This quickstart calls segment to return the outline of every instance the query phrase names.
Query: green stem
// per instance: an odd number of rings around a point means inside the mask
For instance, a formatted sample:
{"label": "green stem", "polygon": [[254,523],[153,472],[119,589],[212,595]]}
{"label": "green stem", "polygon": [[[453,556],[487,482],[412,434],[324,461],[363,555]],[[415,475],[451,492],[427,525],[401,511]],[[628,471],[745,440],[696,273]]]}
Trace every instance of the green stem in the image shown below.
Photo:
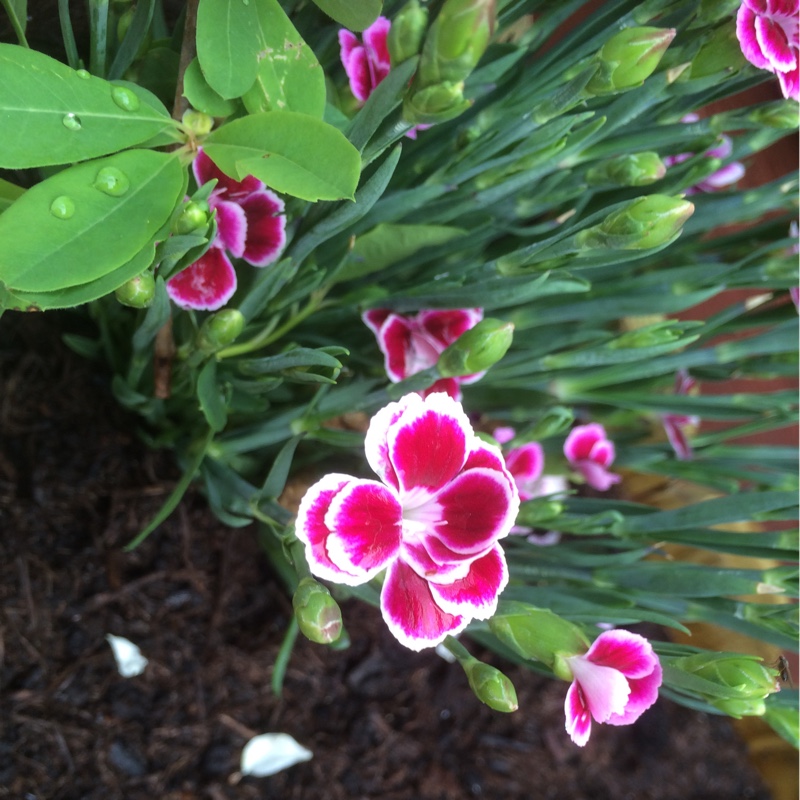
{"label": "green stem", "polygon": [[108,20],[109,4],[108,0],[89,0],[90,22],[90,70],[93,75],[104,78],[106,74],[107,44],[108,34]]}
{"label": "green stem", "polygon": [[443,644],[446,648],[457,660],[461,665],[475,659],[467,650],[465,647],[452,636],[448,635],[444,640]]}
{"label": "green stem", "polygon": [[69,11],[69,0],[58,0],[59,17],[62,36],[68,63],[74,69],[80,68],[80,60]]}
{"label": "green stem", "polygon": [[11,4],[10,0],[2,0],[2,4],[8,15],[15,34],[17,37],[19,44],[24,47],[30,49],[30,47],[25,36],[24,26],[18,18],[15,10]]}
{"label": "green stem", "polygon": [[288,666],[299,632],[299,626],[296,619],[293,615],[290,620],[282,643],[274,663],[271,681],[271,687],[273,692],[277,697],[281,697],[283,684]]}

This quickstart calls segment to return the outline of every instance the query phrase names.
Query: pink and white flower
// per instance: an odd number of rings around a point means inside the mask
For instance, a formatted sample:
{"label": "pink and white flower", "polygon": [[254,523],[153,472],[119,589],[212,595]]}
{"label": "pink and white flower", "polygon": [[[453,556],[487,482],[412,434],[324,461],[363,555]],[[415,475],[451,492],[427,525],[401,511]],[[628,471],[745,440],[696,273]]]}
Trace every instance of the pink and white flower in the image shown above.
{"label": "pink and white flower", "polygon": [[583,476],[587,484],[598,491],[606,491],[621,480],[620,476],[608,471],[615,458],[614,444],[607,437],[604,427],[598,423],[592,423],[585,425],[577,426],[571,430],[564,444],[564,453],[571,466]]}
{"label": "pink and white flower", "polygon": [[295,535],[303,542],[311,572],[320,578],[348,585],[361,585],[386,570],[380,602],[383,617],[396,639],[414,651],[438,645],[449,634],[461,632],[472,619],[487,619],[495,613],[498,597],[508,582],[507,562],[498,541],[509,533],[518,512],[519,496],[498,449],[486,444],[475,435],[460,404],[442,392],[423,399],[412,393],[380,410],[371,421],[365,440],[366,458],[380,480],[365,480],[342,474],[328,474],[310,488],[299,505]]}
{"label": "pink and white flower", "polygon": [[[674,450],[679,460],[690,460],[693,455],[693,450],[688,438],[686,428],[698,426],[699,417],[692,415],[666,414],[662,418],[663,425],[668,439]],[[695,387],[696,382],[684,369],[676,373],[674,393],[678,395],[686,395]]]}
{"label": "pink and white flower", "polygon": [[565,702],[566,730],[575,744],[582,747],[587,743],[591,732],[592,719],[599,723],[625,725],[635,722],[641,714],[655,703],[662,680],[662,669],[658,658],[649,642],[639,635],[623,630],[612,630],[601,633],[585,654],[572,656],[566,659],[574,679],[567,693]]}
{"label": "pink and white flower", "polygon": [[217,183],[209,198],[209,206],[216,214],[218,232],[208,251],[199,259],[167,281],[167,293],[178,306],[197,310],[218,310],[234,295],[237,284],[236,272],[227,253],[257,267],[267,266],[277,259],[286,242],[284,202],[255,177],[249,176],[240,182],[231,179],[221,171],[201,149],[192,164],[198,187],[215,178]]}
{"label": "pink and white flower", "polygon": [[[685,194],[690,195],[705,192],[714,192],[727,188],[740,180],[745,175],[745,167],[741,162],[733,161],[712,173],[695,185],[685,190]],[[702,156],[709,158],[726,159],[732,152],[732,143],[731,138],[723,134],[718,144],[706,151]],[[663,157],[664,164],[669,167],[679,164],[693,157],[695,153],[683,153],[676,155]],[[683,121],[696,121],[696,115],[687,115]]]}
{"label": "pink and white flower", "polygon": [[796,0],[744,0],[737,13],[736,32],[744,57],[755,66],[777,75],[784,97],[800,101],[800,2]]}
{"label": "pink and white flower", "polygon": [[[436,364],[441,353],[465,332],[482,320],[484,310],[477,308],[448,310],[424,310],[413,316],[398,314],[386,309],[370,309],[363,314],[362,319],[376,336],[380,348],[384,355],[386,372],[391,382],[399,382]],[[472,383],[480,379],[485,373],[481,372],[472,375],[439,379],[422,394],[426,396],[438,392],[444,392],[456,400],[461,400],[460,385]]]}

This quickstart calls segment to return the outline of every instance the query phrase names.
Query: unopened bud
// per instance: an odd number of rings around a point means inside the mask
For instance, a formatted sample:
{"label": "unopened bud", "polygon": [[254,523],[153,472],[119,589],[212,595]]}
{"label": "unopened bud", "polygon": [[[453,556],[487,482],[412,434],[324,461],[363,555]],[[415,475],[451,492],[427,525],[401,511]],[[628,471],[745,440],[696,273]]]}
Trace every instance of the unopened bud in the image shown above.
{"label": "unopened bud", "polygon": [[211,116],[203,112],[190,109],[183,113],[182,120],[184,126],[190,130],[196,136],[205,136],[212,130],[214,120]]}
{"label": "unopened bud", "polygon": [[571,673],[564,662],[564,657],[585,653],[589,646],[588,640],[577,626],[559,617],[550,610],[537,608],[524,603],[506,601],[501,604],[499,611],[489,620],[490,631],[503,643],[525,659],[535,659],[545,664],[555,671],[557,676],[565,680],[571,680]]}
{"label": "unopened bud", "polygon": [[115,298],[123,305],[139,309],[148,307],[151,303],[155,294],[155,281],[152,272],[147,271],[132,279],[131,279],[115,290]]}
{"label": "unopened bud", "polygon": [[403,109],[403,119],[409,123],[418,124],[433,124],[450,120],[458,116],[471,107],[471,102],[464,99],[463,94],[463,83],[444,82],[416,90],[413,85],[404,102]]}
{"label": "unopened bud", "polygon": [[601,48],[596,57],[599,67],[597,72],[586,85],[586,91],[592,95],[601,95],[621,92],[640,86],[656,69],[664,53],[676,34],[675,29],[664,29],[649,27],[625,28],[616,34]]}
{"label": "unopened bud", "polygon": [[564,504],[560,501],[535,499],[526,502],[520,509],[516,522],[522,525],[532,527],[540,527],[551,522],[560,516],[564,511]]}
{"label": "unopened bud", "polygon": [[425,38],[416,82],[418,86],[424,87],[445,82],[460,82],[466,79],[477,64],[486,49],[493,34],[496,20],[495,0],[446,0]]}
{"label": "unopened bud", "polygon": [[466,662],[462,662],[469,684],[477,698],[491,708],[500,712],[509,713],[518,710],[518,702],[515,688],[509,678],[499,670],[476,659]]}
{"label": "unopened bud", "polygon": [[312,578],[306,577],[301,580],[293,597],[293,606],[297,622],[302,633],[311,641],[321,644],[328,644],[338,640],[342,630],[342,619],[341,610],[327,588]]}
{"label": "unopened bud", "polygon": [[589,169],[586,174],[587,184],[594,186],[609,184],[620,186],[641,186],[650,184],[664,177],[666,173],[666,167],[657,152],[646,151],[621,156],[607,160]]}
{"label": "unopened bud", "polygon": [[681,338],[686,328],[686,324],[670,320],[664,320],[625,333],[607,343],[606,347],[613,350],[621,349],[651,347],[674,342]]}
{"label": "unopened bud", "polygon": [[513,323],[491,318],[486,318],[464,333],[440,355],[437,365],[438,372],[443,377],[456,377],[473,374],[485,371],[502,359],[511,345],[514,327]]}
{"label": "unopened bud", "polygon": [[187,204],[173,225],[173,231],[178,234],[187,234],[206,226],[208,222],[209,207],[207,203],[203,202],[196,202],[192,201]]}
{"label": "unopened bud", "polygon": [[634,199],[622,208],[610,214],[599,224],[576,234],[576,244],[583,249],[601,248],[631,250],[649,249],[664,246],[678,237],[686,220],[690,217],[694,210],[694,204],[681,198],[655,194]]}
{"label": "unopened bud", "polygon": [[420,6],[418,0],[409,0],[394,18],[387,39],[387,43],[392,67],[395,68],[402,63],[420,52],[428,21],[428,10]]}
{"label": "unopened bud", "polygon": [[203,324],[198,335],[198,348],[205,351],[213,352],[234,342],[243,331],[245,323],[245,319],[242,313],[237,309],[224,309],[207,318]]}
{"label": "unopened bud", "polygon": [[755,123],[779,130],[796,130],[800,124],[800,107],[795,100],[781,100],[766,104],[755,109],[748,114],[748,119]]}

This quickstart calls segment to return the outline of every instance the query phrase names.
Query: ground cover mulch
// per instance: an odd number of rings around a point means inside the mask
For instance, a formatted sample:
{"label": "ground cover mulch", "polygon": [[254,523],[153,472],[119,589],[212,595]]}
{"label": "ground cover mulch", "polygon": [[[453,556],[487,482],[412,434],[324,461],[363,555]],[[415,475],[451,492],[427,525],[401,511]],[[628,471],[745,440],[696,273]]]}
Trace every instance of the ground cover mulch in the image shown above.
{"label": "ground cover mulch", "polygon": [[[563,703],[566,685],[502,663],[472,647],[478,655],[502,667],[517,686],[521,710],[509,716],[493,712],[475,700],[458,665],[449,665],[433,653],[413,654],[391,639],[376,610],[351,601],[343,606],[352,646],[338,652],[300,640],[294,650],[280,699],[269,688],[272,669],[292,607],[260,551],[252,528],[229,530],[209,513],[200,494],[192,491],[174,515],[134,553],[124,553],[123,546],[148,522],[175,483],[177,472],[169,454],[149,452],[136,438],[137,421],[117,409],[101,369],[74,356],[59,343],[59,316],[6,314],[0,321],[0,798],[19,800],[210,800],[270,798],[313,800],[456,800],[479,797],[507,800],[769,800],[769,794],[727,719],[696,713],[662,700],[633,727],[597,727],[586,749],[574,747],[564,731]],[[267,731],[286,731],[314,753],[313,759],[267,779],[238,775],[240,750],[250,736]],[[143,675],[125,679],[118,674],[105,634],[121,635],[137,643],[150,662]]]}

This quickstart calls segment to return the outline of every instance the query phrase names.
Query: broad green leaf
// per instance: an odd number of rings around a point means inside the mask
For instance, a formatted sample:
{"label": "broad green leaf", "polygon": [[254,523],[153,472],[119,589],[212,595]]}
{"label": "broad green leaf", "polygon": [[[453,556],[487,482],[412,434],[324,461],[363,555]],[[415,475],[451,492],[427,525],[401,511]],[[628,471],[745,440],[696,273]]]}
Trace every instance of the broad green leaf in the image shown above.
{"label": "broad green leaf", "polygon": [[227,117],[235,111],[237,105],[234,101],[221,97],[207,82],[203,74],[198,60],[196,58],[191,61],[184,74],[183,94],[194,109],[216,117]]}
{"label": "broad green leaf", "polygon": [[451,240],[465,235],[467,231],[455,227],[436,225],[407,225],[386,223],[380,224],[362,236],[358,237],[349,258],[349,262],[338,276],[338,280],[348,280],[378,271],[426,247],[443,244]]}
{"label": "broad green leaf", "polygon": [[200,0],[197,15],[197,55],[205,80],[221,97],[229,99],[241,96],[251,87],[256,78],[260,45],[258,17],[255,0]]}
{"label": "broad green leaf", "polygon": [[4,211],[25,192],[25,189],[4,179],[0,178],[0,214]]}
{"label": "broad green leaf", "polygon": [[[147,150],[130,150],[99,160],[79,164],[58,173],[30,189],[0,217],[0,239],[4,244],[0,257],[0,282],[9,289],[26,292],[50,292],[89,283],[118,269],[136,256],[164,225],[183,196],[188,175],[175,155]],[[94,187],[99,183],[111,188],[112,194]]]}
{"label": "broad green leaf", "polygon": [[273,189],[307,201],[353,199],[360,173],[360,155],[337,128],[307,115],[288,111],[274,111],[255,114],[231,122],[211,133],[205,141],[204,150],[223,172],[239,181],[252,174]]}
{"label": "broad green leaf", "polygon": [[278,0],[258,0],[256,6],[260,30],[257,76],[254,85],[241,97],[249,113],[276,110],[289,110],[307,114],[321,119],[325,110],[326,96],[325,75],[314,53],[301,37],[279,4]]}
{"label": "broad green leaf", "polygon": [[98,157],[145,142],[173,126],[173,121],[151,105],[146,93],[140,93],[130,85],[115,86],[84,71],[77,71],[41,53],[10,44],[0,44],[0,125],[14,135],[5,135],[0,154],[0,167],[15,169],[64,164]]}
{"label": "broad green leaf", "polygon": [[316,5],[335,21],[352,31],[362,31],[374,22],[381,13],[382,0],[343,0],[314,0]]}

